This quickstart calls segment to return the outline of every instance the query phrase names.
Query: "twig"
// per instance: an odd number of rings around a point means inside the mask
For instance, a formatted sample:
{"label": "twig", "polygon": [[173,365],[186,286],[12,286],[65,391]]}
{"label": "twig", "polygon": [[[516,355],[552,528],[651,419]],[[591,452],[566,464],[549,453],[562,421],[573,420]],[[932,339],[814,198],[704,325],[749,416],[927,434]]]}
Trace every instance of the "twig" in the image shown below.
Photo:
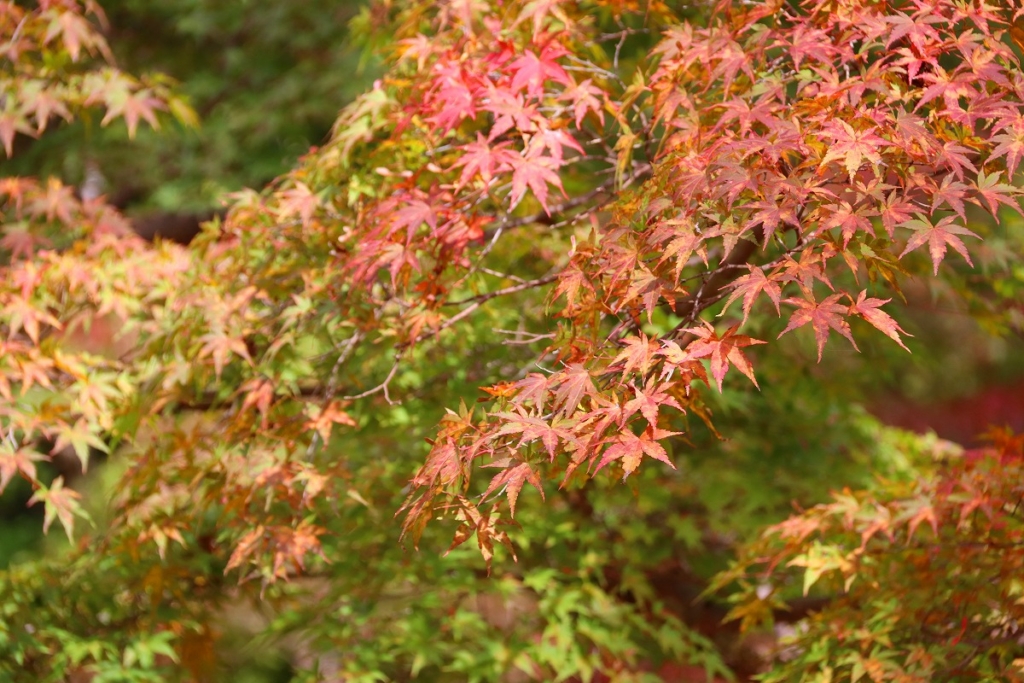
{"label": "twig", "polygon": [[386,401],[391,405],[395,405],[397,403],[391,399],[388,392],[388,388],[389,384],[397,372],[400,362],[402,354],[398,353],[395,357],[393,365],[387,376],[379,385],[358,394],[342,396],[338,400],[356,400],[370,396],[379,392],[383,392]]}
{"label": "twig", "polygon": [[482,303],[494,298],[523,291],[548,284],[554,281],[559,276],[556,274],[552,274],[531,281],[527,281],[501,289],[467,298],[459,301],[452,302],[448,302],[444,305],[461,305],[469,303]]}

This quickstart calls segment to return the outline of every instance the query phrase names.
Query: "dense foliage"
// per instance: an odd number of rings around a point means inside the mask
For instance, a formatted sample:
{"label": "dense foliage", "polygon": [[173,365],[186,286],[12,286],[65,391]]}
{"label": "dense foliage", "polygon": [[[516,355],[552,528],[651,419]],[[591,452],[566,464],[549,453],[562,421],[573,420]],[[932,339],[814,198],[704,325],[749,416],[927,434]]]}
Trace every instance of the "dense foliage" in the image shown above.
{"label": "dense foliage", "polygon": [[[188,247],[142,241],[104,200],[54,178],[2,177],[0,487],[23,485],[72,543],[0,573],[0,672],[14,680],[216,680],[259,673],[243,661],[279,656],[297,680],[677,680],[690,675],[745,676],[763,669],[776,652],[750,662],[751,642],[719,626],[723,599],[748,629],[776,619],[796,621],[793,642],[768,675],[772,680],[1019,680],[1021,438],[994,431],[992,449],[961,454],[951,445],[885,428],[858,405],[859,391],[875,377],[905,372],[928,347],[903,300],[928,287],[1009,340],[1023,331],[1024,233],[1017,171],[1024,154],[1023,8],[980,0],[769,0],[680,8],[659,1],[376,2],[355,20],[364,41],[385,56],[387,72],[340,112],[329,138],[262,190],[232,193],[228,211]],[[140,130],[196,122],[178,87],[164,76],[131,77],[115,67],[94,2],[1,3],[0,137],[7,155],[45,173],[55,170],[44,133],[63,118]],[[71,484],[50,475],[49,462],[72,453],[84,468],[107,452],[101,475]],[[761,534],[794,500],[809,508]],[[312,61],[328,84],[344,63]],[[316,18],[315,4],[291,3],[296,16]],[[864,357],[826,343],[834,331]],[[240,156],[216,155],[228,177]],[[852,487],[827,503],[828,487]],[[154,203],[179,200],[182,185]],[[95,325],[116,336],[98,344]]]}

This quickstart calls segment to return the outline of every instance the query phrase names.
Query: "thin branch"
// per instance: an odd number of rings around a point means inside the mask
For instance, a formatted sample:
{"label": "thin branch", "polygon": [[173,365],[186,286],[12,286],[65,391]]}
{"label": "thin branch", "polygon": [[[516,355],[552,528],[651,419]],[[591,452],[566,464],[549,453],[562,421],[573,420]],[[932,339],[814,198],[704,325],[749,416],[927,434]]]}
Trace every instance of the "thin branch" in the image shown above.
{"label": "thin branch", "polygon": [[397,372],[400,362],[402,353],[398,353],[395,357],[393,365],[387,376],[379,385],[358,394],[342,396],[338,400],[356,400],[370,396],[379,392],[383,392],[386,401],[391,405],[395,405],[397,403],[391,399],[388,392],[389,385]]}
{"label": "thin branch", "polygon": [[552,274],[531,281],[527,281],[501,289],[467,298],[459,301],[447,302],[445,305],[455,306],[470,303],[482,303],[494,298],[546,285],[557,279],[558,274]]}
{"label": "thin branch", "polygon": [[539,279],[477,296],[457,303],[461,304],[473,302],[470,305],[456,315],[446,321],[434,331],[422,333],[410,343],[415,344],[430,337],[435,337],[448,328],[467,317],[486,302],[497,297],[545,285],[557,279],[557,273]]}

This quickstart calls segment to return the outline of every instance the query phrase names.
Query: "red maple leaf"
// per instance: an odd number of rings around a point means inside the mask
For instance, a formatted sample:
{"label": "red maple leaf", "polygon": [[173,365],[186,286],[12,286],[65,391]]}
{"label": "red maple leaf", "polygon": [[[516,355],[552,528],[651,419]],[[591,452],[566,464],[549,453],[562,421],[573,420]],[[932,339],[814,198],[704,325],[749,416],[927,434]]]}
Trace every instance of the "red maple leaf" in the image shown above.
{"label": "red maple leaf", "polygon": [[557,382],[557,389],[555,393],[555,402],[562,414],[570,417],[576,410],[584,396],[597,394],[590,373],[585,366],[579,363],[574,363],[552,377],[553,383]]}
{"label": "red maple leaf", "polygon": [[544,82],[552,80],[566,86],[572,86],[572,80],[562,66],[558,64],[556,60],[568,53],[563,47],[556,43],[549,43],[541,51],[539,55],[530,50],[526,51],[508,66],[514,73],[510,88],[513,92],[519,92],[525,88],[530,97],[540,97],[544,91]]}
{"label": "red maple leaf", "polygon": [[881,164],[880,148],[890,143],[875,133],[873,129],[858,131],[845,121],[839,120],[834,120],[827,123],[823,129],[823,135],[830,138],[832,142],[820,164],[821,169],[825,167],[830,161],[841,160],[851,180],[866,159],[876,165]]}
{"label": "red maple leaf", "polygon": [[[935,189],[934,188],[931,208],[932,214],[944,203],[957,213],[966,222],[964,199],[969,186],[957,180],[951,175],[946,175],[943,179],[941,186]],[[904,220],[910,219],[909,214]]]}
{"label": "red maple leaf", "polygon": [[563,91],[558,99],[570,101],[573,109],[577,130],[582,127],[582,123],[588,112],[594,112],[603,126],[604,119],[601,101],[597,97],[604,97],[604,91],[594,85],[589,78],[582,82]]}
{"label": "red maple leaf", "polygon": [[644,333],[640,332],[638,337],[633,336],[624,340],[625,347],[613,360],[610,365],[613,366],[623,361],[621,373],[624,377],[634,370],[639,370],[640,375],[646,375],[652,364],[654,355],[658,349],[657,344],[649,339]]}
{"label": "red maple leaf", "polygon": [[660,411],[660,407],[665,405],[673,407],[682,412],[683,408],[674,397],[667,392],[668,385],[656,385],[653,381],[642,389],[634,385],[635,398],[627,401],[622,410],[622,420],[626,420],[639,411],[652,427],[656,427]]}
{"label": "red maple leaf", "polygon": [[563,420],[551,423],[539,417],[528,415],[522,406],[516,406],[516,413],[504,412],[495,413],[493,416],[505,421],[495,436],[521,434],[517,447],[539,439],[547,450],[549,458],[553,460],[560,440],[570,442],[574,441],[573,433],[567,428],[573,423]]}
{"label": "red maple leaf", "polygon": [[72,489],[64,488],[63,477],[57,477],[49,487],[41,487],[37,489],[29,500],[28,506],[39,502],[44,503],[44,519],[43,530],[45,534],[55,519],[59,520],[68,536],[69,540],[73,540],[74,518],[77,516],[89,519],[88,514],[83,510],[78,502],[82,495]]}
{"label": "red maple leaf", "polygon": [[958,178],[963,179],[965,170],[969,170],[973,172],[978,172],[975,166],[965,155],[974,152],[970,149],[950,140],[944,144],[937,150],[936,159],[939,165],[948,167],[956,174]]}
{"label": "red maple leaf", "polygon": [[998,171],[987,175],[981,170],[974,186],[977,192],[978,198],[971,199],[980,206],[983,199],[998,223],[998,212],[1000,204],[1006,205],[1021,214],[1021,208],[1016,198],[1019,194],[1019,190],[1012,185],[998,182],[1002,172]]}
{"label": "red maple leaf", "polygon": [[780,308],[781,288],[773,279],[768,277],[760,267],[748,265],[749,273],[737,279],[732,285],[733,290],[726,302],[722,312],[723,315],[731,304],[739,297],[743,297],[742,309],[744,314],[742,324],[746,323],[753,304],[756,299],[762,292],[766,294],[776,307],[777,313],[781,314]]}
{"label": "red maple leaf", "polygon": [[144,118],[154,130],[159,128],[159,122],[156,116],[156,111],[166,109],[163,101],[153,96],[149,90],[144,89],[134,93],[127,91],[114,91],[107,103],[107,110],[100,124],[104,126],[117,117],[123,117],[128,129],[129,138],[134,138],[139,120]]}
{"label": "red maple leaf", "polygon": [[551,382],[548,376],[538,373],[530,373],[524,378],[515,383],[517,393],[514,402],[518,404],[528,401],[532,401],[535,407],[539,408],[543,406],[545,402],[551,386]]}
{"label": "red maple leaf", "polygon": [[836,227],[840,228],[845,247],[858,231],[874,235],[874,230],[867,216],[874,216],[876,212],[862,208],[854,209],[847,201],[842,201],[838,204],[830,204],[824,208],[832,213],[823,217],[821,223],[821,231],[828,230]]}
{"label": "red maple leaf", "polygon": [[406,244],[410,244],[415,233],[425,222],[433,230],[437,230],[437,213],[431,205],[420,199],[404,198],[400,201],[401,207],[393,212],[391,225],[388,236],[405,227],[406,232]]}
{"label": "red maple leaf", "polygon": [[899,258],[927,243],[934,268],[934,274],[937,275],[939,265],[945,257],[947,245],[951,246],[966,259],[969,265],[973,265],[968,252],[964,244],[956,235],[967,235],[978,237],[975,233],[966,228],[956,224],[957,216],[947,216],[934,225],[922,214],[918,213],[916,218],[904,222],[899,225],[917,232],[909,239],[906,247]]}
{"label": "red maple leaf", "polygon": [[991,141],[1000,143],[992,151],[988,161],[993,161],[1001,157],[1006,157],[1007,171],[1009,175],[1013,176],[1024,155],[1024,117],[1019,116],[1010,124],[1004,124],[1000,127],[1011,131],[992,136]]}
{"label": "red maple leaf", "polygon": [[689,328],[685,332],[695,335],[698,339],[687,346],[684,351],[689,358],[697,359],[710,357],[711,372],[721,392],[723,379],[731,363],[757,387],[757,383],[749,360],[741,350],[743,347],[766,343],[748,336],[735,334],[739,326],[735,325],[719,337],[709,323],[705,323],[703,327]]}
{"label": "red maple leaf", "polygon": [[760,209],[754,212],[746,223],[744,229],[758,225],[762,225],[763,235],[763,240],[766,246],[771,237],[777,230],[780,223],[784,222],[799,228],[799,219],[797,215],[798,207],[794,201],[787,199],[783,199],[781,205],[775,198],[751,203],[743,208]]}
{"label": "red maple leaf", "polygon": [[513,162],[518,159],[518,155],[507,149],[510,143],[504,142],[491,146],[482,134],[477,132],[477,141],[458,147],[463,153],[453,165],[452,169],[462,167],[462,172],[456,185],[457,189],[467,184],[474,175],[479,175],[484,182],[485,186],[489,186],[493,177],[497,173],[511,169]]}
{"label": "red maple leaf", "polygon": [[514,517],[518,497],[525,483],[529,482],[540,493],[542,500],[545,496],[542,485],[537,474],[528,463],[523,462],[512,466],[507,467],[500,473],[493,478],[481,498],[485,499],[500,488],[503,487],[509,502],[510,514]]}
{"label": "red maple leaf", "polygon": [[319,199],[305,183],[298,182],[295,187],[279,192],[279,217],[287,218],[298,214],[303,226],[308,226],[313,215],[319,206]]}
{"label": "red maple leaf", "polygon": [[643,456],[646,455],[664,463],[675,469],[664,448],[659,444],[658,440],[678,434],[678,432],[663,431],[653,427],[649,427],[638,437],[630,431],[626,430],[619,434],[603,454],[594,472],[600,471],[604,467],[614,461],[621,460],[625,477],[631,474],[639,465]]}
{"label": "red maple leaf", "polygon": [[550,300],[554,301],[564,294],[566,298],[566,309],[572,309],[575,305],[581,289],[585,289],[593,292],[594,288],[584,272],[573,261],[559,274],[557,283]]}
{"label": "red maple leaf", "polygon": [[856,344],[852,336],[849,325],[843,317],[849,312],[849,307],[836,303],[845,294],[836,293],[819,302],[814,301],[809,291],[805,291],[806,299],[788,298],[784,302],[798,307],[792,315],[787,326],[779,335],[780,337],[792,330],[810,323],[814,331],[818,349],[818,360],[821,360],[823,349],[829,335],[830,328],[835,330],[848,339],[856,350]]}
{"label": "red maple leaf", "polygon": [[513,168],[512,190],[509,199],[511,207],[515,207],[523,197],[528,187],[546,212],[550,213],[547,201],[548,197],[548,183],[554,186],[565,196],[560,177],[556,172],[557,166],[552,158],[534,154],[530,156],[519,156],[510,162]]}
{"label": "red maple leaf", "polygon": [[48,460],[47,456],[33,449],[27,448],[12,449],[6,440],[0,443],[0,494],[4,491],[15,474],[19,473],[28,481],[36,481],[36,462]]}
{"label": "red maple leaf", "polygon": [[520,133],[531,133],[537,130],[538,121],[543,119],[537,110],[536,104],[526,104],[522,94],[518,94],[490,85],[488,89],[488,97],[482,105],[483,110],[491,112],[494,116],[494,120],[488,135],[488,140],[492,141],[513,128]]}
{"label": "red maple leaf", "polygon": [[909,351],[900,338],[900,333],[908,336],[912,336],[905,332],[893,318],[879,308],[883,305],[888,303],[891,299],[866,298],[866,289],[860,293],[858,298],[850,308],[850,312],[861,316],[877,329],[881,331],[905,349]]}
{"label": "red maple leaf", "polygon": [[430,103],[440,103],[440,109],[427,120],[439,126],[446,132],[453,128],[466,118],[476,119],[476,106],[473,87],[466,81],[466,76],[460,64],[443,60],[434,65],[436,86],[430,98]]}

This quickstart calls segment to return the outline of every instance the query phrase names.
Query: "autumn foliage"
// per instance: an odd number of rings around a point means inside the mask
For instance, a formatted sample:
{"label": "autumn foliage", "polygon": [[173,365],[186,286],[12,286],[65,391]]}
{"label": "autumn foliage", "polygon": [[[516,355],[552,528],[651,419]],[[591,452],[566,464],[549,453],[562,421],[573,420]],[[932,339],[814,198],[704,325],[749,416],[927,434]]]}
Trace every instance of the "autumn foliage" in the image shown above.
{"label": "autumn foliage", "polygon": [[[267,628],[304,635],[303,665],[318,680],[495,680],[644,679],[663,661],[685,661],[729,676],[732,663],[655,588],[668,558],[624,559],[630,541],[683,517],[691,444],[741,436],[743,420],[720,422],[712,407],[740,395],[749,412],[765,411],[756,391],[809,371],[835,343],[916,352],[900,316],[906,282],[934,282],[1013,330],[1020,289],[991,283],[1023,265],[1003,225],[1020,214],[1018,170],[1024,157],[1024,8],[982,0],[727,0],[679,11],[672,3],[607,0],[379,2],[361,18],[387,49],[387,74],[341,111],[330,138],[267,188],[232,194],[226,219],[212,221],[190,247],[142,242],[113,208],[55,179],[1,178],[3,280],[0,286],[0,490],[18,478],[74,542],[69,556],[31,572],[14,568],[1,579],[0,669],[23,681],[91,674],[94,680],[214,680],[217,610],[247,598],[320,619],[283,619]],[[748,628],[771,621],[791,597],[832,580],[825,607],[798,625],[796,643],[769,680],[1019,680],[1021,438],[998,432],[992,449],[928,461],[869,492],[845,492],[770,529],[713,582]],[[127,76],[113,65],[100,8],[90,1],[0,2],[0,137],[8,157],[63,119],[84,118],[127,129],[195,121],[167,78]],[[109,453],[118,475],[107,505],[87,505],[80,490],[41,476],[41,465],[69,448],[86,467],[91,454]],[[500,627],[468,601],[497,590],[529,616]],[[79,343],[75,333],[100,320],[116,320],[123,344],[114,354]],[[660,501],[648,517],[630,507],[633,487]],[[63,593],[62,565],[91,589]],[[487,632],[501,648],[465,655]],[[406,550],[377,528],[400,528]],[[359,578],[376,561],[381,576]]]}

